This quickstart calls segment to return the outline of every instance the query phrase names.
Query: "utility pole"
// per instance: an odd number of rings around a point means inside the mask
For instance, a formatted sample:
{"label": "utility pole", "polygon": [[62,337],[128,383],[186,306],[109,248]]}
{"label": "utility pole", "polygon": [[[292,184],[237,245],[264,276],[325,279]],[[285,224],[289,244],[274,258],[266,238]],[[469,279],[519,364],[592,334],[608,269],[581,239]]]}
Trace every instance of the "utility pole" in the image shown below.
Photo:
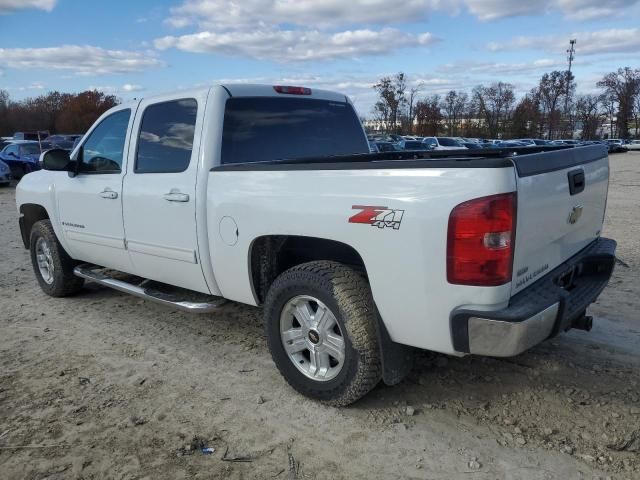
{"label": "utility pole", "polygon": [[[575,49],[576,39],[570,39],[570,48],[566,50],[567,53],[568,65],[566,85],[565,106],[564,107],[565,119],[568,119],[569,116],[568,107],[569,98],[571,82],[571,69],[575,54]],[[573,130],[570,135],[573,137]]]}

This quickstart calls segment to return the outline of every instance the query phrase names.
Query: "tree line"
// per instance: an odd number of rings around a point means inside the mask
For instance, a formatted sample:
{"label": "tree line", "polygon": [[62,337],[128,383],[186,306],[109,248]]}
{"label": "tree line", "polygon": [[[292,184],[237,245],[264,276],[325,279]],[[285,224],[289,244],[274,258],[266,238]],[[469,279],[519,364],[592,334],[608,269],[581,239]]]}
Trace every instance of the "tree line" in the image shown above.
{"label": "tree line", "polygon": [[518,99],[513,85],[505,82],[495,82],[487,86],[479,84],[469,92],[452,90],[445,95],[421,95],[424,89],[421,83],[409,88],[408,76],[403,73],[382,77],[373,87],[378,97],[373,108],[373,117],[382,130],[388,133],[414,134],[424,136],[440,135],[488,138],[544,138],[549,139],[572,138],[577,130],[582,139],[594,139],[602,136],[610,138],[628,138],[640,135],[640,69],[625,67],[604,76],[596,85],[597,93],[577,95],[575,77],[568,71],[556,70],[542,75],[537,86]]}
{"label": "tree line", "polygon": [[39,96],[18,101],[11,100],[7,91],[0,89],[0,136],[11,136],[18,131],[39,131],[46,130],[52,133],[81,134],[87,131],[88,129],[102,113],[119,103],[118,98],[113,95],[108,95],[103,92],[95,90],[78,93],[63,93],[55,91]]}

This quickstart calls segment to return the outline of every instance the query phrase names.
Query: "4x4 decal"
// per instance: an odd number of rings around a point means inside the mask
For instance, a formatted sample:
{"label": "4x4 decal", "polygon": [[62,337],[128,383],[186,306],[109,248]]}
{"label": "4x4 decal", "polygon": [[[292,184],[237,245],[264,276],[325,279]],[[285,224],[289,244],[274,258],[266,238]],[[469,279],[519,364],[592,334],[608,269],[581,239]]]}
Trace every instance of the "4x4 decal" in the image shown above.
{"label": "4x4 decal", "polygon": [[371,206],[355,205],[351,208],[361,211],[348,219],[349,223],[355,223],[366,224],[380,228],[392,228],[396,230],[400,228],[404,210],[392,209],[381,206]]}

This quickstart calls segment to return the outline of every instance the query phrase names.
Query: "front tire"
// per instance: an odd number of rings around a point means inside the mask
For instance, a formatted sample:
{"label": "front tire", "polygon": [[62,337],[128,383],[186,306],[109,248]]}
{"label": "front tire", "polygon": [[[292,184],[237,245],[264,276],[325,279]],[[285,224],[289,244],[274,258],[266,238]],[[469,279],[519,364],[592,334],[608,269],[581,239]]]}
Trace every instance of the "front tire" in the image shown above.
{"label": "front tire", "polygon": [[72,295],[80,291],[84,284],[84,279],[75,276],[73,272],[75,264],[63,248],[57,238],[49,220],[40,220],[33,225],[30,236],[30,251],[32,264],[36,278],[42,290],[47,294],[53,297],[63,297]]}
{"label": "front tire", "polygon": [[361,273],[340,263],[329,261],[315,261],[293,267],[279,276],[270,287],[265,303],[264,312],[265,327],[268,344],[275,364],[287,382],[301,394],[332,406],[346,406],[361,398],[377,385],[381,378],[382,370],[375,323],[377,314],[369,286]]}

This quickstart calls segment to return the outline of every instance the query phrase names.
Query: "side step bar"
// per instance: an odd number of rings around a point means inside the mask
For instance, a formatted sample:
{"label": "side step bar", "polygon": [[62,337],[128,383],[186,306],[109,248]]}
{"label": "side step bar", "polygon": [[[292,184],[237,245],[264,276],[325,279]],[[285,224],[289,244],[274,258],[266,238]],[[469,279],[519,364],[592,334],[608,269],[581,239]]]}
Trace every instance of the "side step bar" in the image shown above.
{"label": "side step bar", "polygon": [[144,280],[137,285],[118,279],[112,277],[106,274],[103,267],[87,264],[82,264],[74,267],[74,274],[89,281],[93,282],[151,301],[175,308],[179,310],[195,313],[208,313],[214,311],[228,301],[221,297],[208,296],[207,301],[191,301],[180,298],[176,295],[145,287],[149,280]]}

